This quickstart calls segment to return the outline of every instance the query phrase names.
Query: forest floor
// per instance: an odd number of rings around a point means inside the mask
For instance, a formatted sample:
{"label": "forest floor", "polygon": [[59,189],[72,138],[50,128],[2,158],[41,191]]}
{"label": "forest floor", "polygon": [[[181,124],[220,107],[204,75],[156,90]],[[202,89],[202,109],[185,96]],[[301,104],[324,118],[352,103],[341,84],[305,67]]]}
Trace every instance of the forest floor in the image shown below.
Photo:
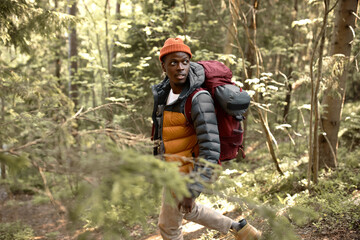
{"label": "forest floor", "polygon": [[[67,227],[69,222],[64,214],[58,214],[55,208],[49,203],[35,204],[32,200],[33,196],[22,194],[9,196],[0,203],[0,223],[8,223],[20,221],[33,229],[35,238],[32,239],[51,240],[71,240],[76,239],[82,231],[72,231]],[[319,231],[317,226],[309,225],[301,228],[296,228],[296,233],[300,239],[313,240],[359,240],[360,236],[354,231],[342,228],[342,226],[336,229],[324,228],[322,229],[328,229]],[[193,223],[184,221],[184,240],[204,239],[203,234],[209,231],[201,226]],[[150,240],[161,240],[159,233],[155,229],[153,233],[146,236],[141,236],[141,228],[134,228],[133,231],[134,236],[133,239]],[[234,219],[240,218],[240,213],[236,211],[226,212],[224,214]],[[261,219],[254,219],[251,223],[261,230],[263,225]],[[233,239],[230,235],[222,236],[216,233],[212,239]],[[157,220],[154,218],[149,220],[149,224],[155,225]],[[99,239],[101,238],[99,233],[94,232],[92,235]]]}

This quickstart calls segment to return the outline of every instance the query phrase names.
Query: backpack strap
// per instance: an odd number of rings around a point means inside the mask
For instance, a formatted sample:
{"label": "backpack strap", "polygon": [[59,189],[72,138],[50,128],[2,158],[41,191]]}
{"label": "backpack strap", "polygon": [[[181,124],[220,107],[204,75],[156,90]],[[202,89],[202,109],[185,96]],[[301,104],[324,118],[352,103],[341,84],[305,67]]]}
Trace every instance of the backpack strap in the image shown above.
{"label": "backpack strap", "polygon": [[187,97],[186,102],[184,108],[184,114],[187,120],[191,125],[193,124],[191,116],[191,113],[192,101],[195,96],[201,92],[206,91],[204,88],[199,88],[195,90]]}

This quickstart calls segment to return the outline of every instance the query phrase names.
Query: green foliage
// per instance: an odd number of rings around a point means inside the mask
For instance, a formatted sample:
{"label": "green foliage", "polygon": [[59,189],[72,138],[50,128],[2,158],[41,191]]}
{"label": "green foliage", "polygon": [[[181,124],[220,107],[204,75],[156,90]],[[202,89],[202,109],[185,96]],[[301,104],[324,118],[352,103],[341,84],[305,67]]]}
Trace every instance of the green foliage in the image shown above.
{"label": "green foliage", "polygon": [[[86,223],[85,228],[92,227],[101,228],[107,239],[113,239],[118,237],[129,238],[129,229],[133,226],[139,224],[144,227],[145,231],[148,229],[148,216],[156,214],[160,202],[159,195],[163,187],[171,189],[179,197],[188,194],[185,179],[179,174],[177,166],[163,162],[151,156],[141,155],[131,150],[120,151],[113,148],[107,148],[107,152],[100,155],[91,156],[85,167],[90,171],[87,178],[91,178],[91,182],[81,181],[76,196],[76,204],[71,207],[71,216],[72,220],[82,221]],[[99,166],[98,160],[101,155],[101,166]]]}
{"label": "green foliage", "polygon": [[320,229],[329,229],[336,228],[339,224],[348,229],[360,230],[358,220],[360,216],[359,194],[358,196],[360,180],[359,174],[360,168],[358,161],[359,150],[357,150],[352,154],[350,154],[340,151],[340,158],[342,161],[337,171],[324,173],[322,174],[320,183],[314,187],[313,192],[310,198],[301,200],[300,205],[310,205],[319,213],[319,219],[313,223]]}
{"label": "green foliage", "polygon": [[[282,148],[282,143],[279,147],[279,154],[282,158],[281,165],[284,171],[284,177],[273,172],[266,171],[272,163],[261,158],[252,163],[252,156],[257,156],[264,150],[260,148],[247,156],[251,158],[249,162],[242,162],[238,165],[234,162],[229,162],[223,165],[225,170],[213,187],[210,195],[199,199],[206,204],[217,203],[212,206],[223,210],[233,205],[244,215],[250,215],[246,218],[251,222],[255,217],[266,220],[262,228],[265,239],[299,239],[294,233],[296,229],[314,225],[321,231],[333,229],[340,225],[348,229],[359,231],[359,191],[360,179],[359,174],[360,166],[358,160],[359,150],[350,154],[341,149],[339,157],[341,163],[337,171],[323,172],[319,179],[319,184],[309,191],[306,187],[306,158],[299,159],[298,155],[291,152],[287,152],[288,148]],[[208,236],[215,233],[211,232]],[[208,240],[207,236],[203,238]]]}
{"label": "green foliage", "polygon": [[58,12],[52,11],[42,8],[35,3],[24,0],[2,0],[0,4],[0,39],[5,46],[14,46],[19,48],[23,51],[29,52],[31,48],[31,41],[34,34],[39,34],[46,37],[52,36],[54,32],[74,21],[70,16]]}
{"label": "green foliage", "polygon": [[55,79],[51,78],[38,78],[39,75],[27,76],[23,76],[16,73],[10,68],[7,68],[2,74],[0,89],[0,93],[2,97],[2,101],[6,101],[2,113],[4,120],[1,124],[3,130],[0,136],[0,141],[5,144],[8,149],[16,145],[18,146],[33,141],[37,142],[49,135],[53,132],[57,124],[61,122],[65,116],[71,112],[71,102],[59,89]]}
{"label": "green foliage", "polygon": [[46,234],[47,239],[51,240],[55,239],[53,240],[57,239],[57,236],[60,235],[60,232],[56,231],[55,232],[51,232]]}
{"label": "green foliage", "polygon": [[46,204],[50,203],[50,200],[48,196],[42,195],[35,195],[32,200],[32,203],[35,205],[39,205]]}
{"label": "green foliage", "polygon": [[341,124],[341,128],[339,132],[339,136],[341,137],[340,142],[341,145],[348,146],[349,150],[351,151],[359,147],[360,141],[360,108],[357,103],[347,103],[344,108],[343,117],[342,115],[343,120]]}
{"label": "green foliage", "polygon": [[30,164],[30,160],[25,156],[20,156],[12,155],[4,153],[0,153],[0,163],[6,164],[8,168],[10,173],[15,173],[15,172],[23,169],[28,167]]}
{"label": "green foliage", "polygon": [[15,222],[13,223],[0,223],[0,240],[28,240],[33,239],[34,236],[33,229],[26,225],[20,222]]}
{"label": "green foliage", "polygon": [[[181,36],[194,54],[193,61],[218,60],[229,63],[236,83],[241,86],[248,83],[255,98],[249,113],[246,139],[250,160],[225,164],[226,169],[212,189],[214,195],[199,198],[217,208],[234,206],[252,219],[262,218],[265,237],[269,239],[295,239],[294,228],[314,224],[319,228],[343,221],[348,228],[359,229],[357,198],[360,184],[358,158],[360,111],[357,103],[346,103],[340,130],[339,171],[321,174],[320,184],[309,192],[306,187],[308,121],[309,115],[309,59],[321,22],[321,1],[297,1],[296,10],[293,1],[262,1],[256,13],[257,28],[256,39],[259,66],[252,65],[245,55],[251,46],[248,36],[250,29],[245,27],[253,10],[249,4],[231,5],[232,1],[213,1],[215,8],[208,0],[174,1],[159,1],[110,0],[106,6],[94,0],[85,0],[79,4],[76,19],[60,12],[69,2],[59,0],[56,10],[53,1],[2,0],[0,4],[0,109],[0,162],[5,164],[8,175],[6,182],[13,194],[35,194],[31,203],[38,204],[48,203],[43,190],[48,187],[56,201],[68,203],[74,227],[87,229],[93,227],[103,234],[105,239],[134,238],[130,233],[132,227],[142,225],[142,233],[151,230],[147,221],[157,214],[163,184],[177,192],[179,196],[187,194],[185,185],[188,180],[181,177],[176,168],[150,156],[152,145],[144,139],[150,134],[152,103],[151,85],[162,80],[162,72],[158,58],[160,48],[166,38]],[[69,97],[69,80],[68,63],[65,27],[73,26],[79,18],[82,24],[76,24],[78,39],[78,56],[71,59],[77,61],[79,67],[73,82],[79,86],[78,110]],[[275,172],[263,140],[262,130],[254,106],[266,110],[278,157],[285,176],[278,176]],[[342,58],[325,56],[322,83],[337,87],[333,78],[343,64]],[[359,70],[349,67],[348,91],[352,100],[357,100]],[[289,84],[293,87],[287,124],[281,121]],[[9,234],[22,232],[26,227],[14,224],[1,227]],[[228,38],[230,20],[236,21],[234,35],[238,37],[239,43]],[[243,79],[243,66],[254,71],[248,79]],[[213,239],[220,237],[213,230],[202,239]],[[352,43],[355,53],[359,52],[358,36]],[[55,239],[58,232],[51,232],[46,237]],[[224,54],[224,47],[232,47],[231,53]],[[115,13],[115,5],[120,2],[120,13]],[[79,238],[89,239],[91,234],[87,232]],[[354,54],[354,62],[359,61],[360,54]],[[331,12],[329,23],[334,20]],[[6,203],[16,205],[13,200]],[[254,72],[258,67],[260,75]]]}

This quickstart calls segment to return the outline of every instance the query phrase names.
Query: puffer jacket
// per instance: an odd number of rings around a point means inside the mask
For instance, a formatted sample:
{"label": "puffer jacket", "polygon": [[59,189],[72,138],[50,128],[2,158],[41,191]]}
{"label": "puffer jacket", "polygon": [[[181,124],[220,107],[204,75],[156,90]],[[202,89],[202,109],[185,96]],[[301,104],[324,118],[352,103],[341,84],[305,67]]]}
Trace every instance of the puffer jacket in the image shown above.
{"label": "puffer jacket", "polygon": [[[152,116],[154,127],[153,139],[157,144],[153,151],[155,155],[161,155],[168,152],[165,148],[163,136],[163,129],[164,111],[184,114],[184,107],[188,96],[195,90],[201,87],[205,80],[205,75],[203,67],[199,64],[192,62],[191,61],[187,84],[186,85],[180,94],[179,98],[173,103],[169,105],[165,104],[171,88],[169,79],[167,77],[160,83],[152,87],[152,91],[154,96],[154,108]],[[208,92],[204,91],[200,91],[192,98],[191,116],[197,139],[198,149],[198,156],[213,164],[217,164],[220,156],[220,144],[219,135],[213,100]],[[198,172],[203,180],[209,181],[212,175],[212,167],[206,167],[195,164],[193,172]],[[198,182],[189,185],[189,190],[193,197],[197,197],[204,187]]]}

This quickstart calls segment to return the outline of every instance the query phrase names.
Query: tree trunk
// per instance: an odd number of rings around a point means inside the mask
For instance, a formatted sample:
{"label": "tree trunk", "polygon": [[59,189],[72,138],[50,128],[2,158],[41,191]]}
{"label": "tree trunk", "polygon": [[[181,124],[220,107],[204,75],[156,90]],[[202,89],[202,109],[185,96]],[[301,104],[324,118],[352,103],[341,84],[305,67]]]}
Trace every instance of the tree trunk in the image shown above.
{"label": "tree trunk", "polygon": [[[317,79],[314,87],[313,98],[312,107],[314,107],[314,127],[313,134],[314,142],[312,151],[309,152],[312,153],[312,161],[308,164],[312,163],[312,167],[313,181],[316,185],[318,182],[319,156],[319,147],[318,143],[319,139],[319,102],[318,98],[320,86],[320,83],[322,78],[322,74],[323,52],[325,43],[326,31],[327,20],[328,16],[328,12],[330,1],[328,0],[324,0],[325,6],[322,29],[321,33],[321,37],[319,49],[319,57],[318,64]],[[313,77],[312,79],[312,84],[314,84]]]}
{"label": "tree trunk", "polygon": [[[233,36],[236,31],[235,27],[236,25],[237,19],[233,17],[231,17],[228,24],[225,41],[224,49],[224,53],[227,54],[232,54],[234,41],[235,40]],[[225,65],[229,67],[230,65],[229,60],[226,60]]]}
{"label": "tree trunk", "polygon": [[[251,65],[247,67],[247,73],[249,78],[252,78],[252,66],[256,64],[255,58],[256,56],[255,50],[257,22],[256,19],[256,11],[258,10],[259,6],[259,0],[252,0],[252,8],[251,13],[249,16],[248,23],[248,27],[249,37],[252,39],[247,39],[247,43],[245,47],[245,54],[246,62],[247,60],[250,64]],[[247,83],[245,85],[245,89],[249,89],[249,87]],[[252,41],[253,43],[250,42]]]}
{"label": "tree trunk", "polygon": [[[79,98],[78,85],[76,82],[76,76],[78,69],[77,58],[78,54],[77,47],[77,36],[76,27],[77,26],[73,25],[69,27],[69,52],[68,56],[69,60],[69,95],[70,97],[73,101],[75,105],[75,110],[78,106],[79,102]],[[68,14],[74,16],[76,16],[77,8],[76,1],[69,1],[68,4],[69,5],[68,10]]]}
{"label": "tree trunk", "polygon": [[105,0],[104,12],[105,24],[105,45],[107,60],[107,66],[108,74],[111,74],[111,66],[112,68],[111,61],[111,54],[109,44],[109,35],[108,20],[108,16],[109,0]]}
{"label": "tree trunk", "polygon": [[336,95],[330,86],[326,89],[322,104],[324,107],[324,112],[321,116],[321,125],[326,135],[321,135],[319,139],[319,145],[320,167],[328,166],[333,168],[336,167],[336,155],[338,144],[338,135],[343,104],[345,97],[346,80],[347,74],[347,67],[351,51],[351,42],[353,39],[352,29],[355,29],[355,17],[353,13],[357,12],[358,0],[340,0],[338,3],[335,22],[331,46],[331,55],[338,54],[343,54],[345,58],[344,68],[342,72],[339,76],[334,76],[334,81],[337,81],[338,87]]}
{"label": "tree trunk", "polygon": [[[119,49],[120,48],[116,47],[115,42],[119,40],[119,38],[117,34],[115,33],[113,41],[112,54],[111,58],[111,62],[112,64],[116,64],[116,56],[117,52]],[[115,15],[115,19],[119,21],[121,18],[121,0],[117,0],[116,2]]]}
{"label": "tree trunk", "polygon": [[[110,75],[113,77],[116,73],[114,68],[112,68],[112,66],[116,64],[116,58],[117,54],[119,54],[121,50],[121,48],[116,45],[115,42],[119,41],[119,36],[117,33],[117,31],[116,30],[113,36],[111,51],[111,58],[110,60],[111,66],[110,70],[111,69]],[[115,17],[116,21],[120,21],[121,19],[121,0],[117,0],[116,2],[115,13]],[[114,97],[115,95],[115,91],[116,89],[113,84],[110,84],[109,87],[108,94],[110,97]]]}
{"label": "tree trunk", "polygon": [[[290,60],[290,65],[287,71],[287,78],[286,83],[285,81],[287,91],[286,94],[285,100],[286,104],[284,108],[283,117],[283,122],[286,123],[288,122],[287,119],[290,109],[291,98],[292,92],[292,82],[291,84],[292,76],[292,72],[293,70],[292,65],[294,60],[294,56],[292,55],[289,60]],[[295,0],[294,2],[294,6],[292,14],[292,20],[291,22],[295,21],[297,18],[298,4],[298,0]],[[294,46],[296,39],[296,35],[297,31],[293,28],[291,31],[291,45]]]}
{"label": "tree trunk", "polygon": [[[4,122],[5,120],[5,101],[4,97],[1,97],[1,121]],[[0,164],[1,172],[1,177],[2,179],[6,179],[6,165],[3,163]],[[1,141],[0,143],[0,149],[2,149],[2,146],[3,148]]]}
{"label": "tree trunk", "polygon": [[[58,34],[57,33],[56,41],[57,43],[55,47],[56,47],[55,52],[55,76],[57,77],[60,88],[61,86],[60,78],[61,66],[60,49],[61,36]],[[58,11],[58,0],[55,0],[55,8],[54,6],[55,11]]]}
{"label": "tree trunk", "polygon": [[[249,35],[253,43],[252,45],[250,39],[247,40],[247,43],[245,49],[245,57],[246,61],[250,62],[250,66],[245,70],[247,70],[248,78],[252,78],[252,66],[256,63],[255,58],[256,52],[255,52],[256,34],[257,25],[256,16],[256,11],[258,10],[259,6],[259,0],[253,0],[252,3],[252,10],[248,20],[248,29]],[[243,144],[245,150],[246,137],[247,135],[247,122],[248,110],[245,115],[245,119],[243,123],[244,129]],[[250,90],[250,84],[246,83],[244,78],[244,89],[246,90]]]}
{"label": "tree trunk", "polygon": [[187,6],[186,0],[183,0],[184,15],[183,18],[182,22],[183,28],[183,35],[185,36],[185,40],[186,42],[187,32],[187,20],[188,18],[187,13],[187,9],[186,4]]}

